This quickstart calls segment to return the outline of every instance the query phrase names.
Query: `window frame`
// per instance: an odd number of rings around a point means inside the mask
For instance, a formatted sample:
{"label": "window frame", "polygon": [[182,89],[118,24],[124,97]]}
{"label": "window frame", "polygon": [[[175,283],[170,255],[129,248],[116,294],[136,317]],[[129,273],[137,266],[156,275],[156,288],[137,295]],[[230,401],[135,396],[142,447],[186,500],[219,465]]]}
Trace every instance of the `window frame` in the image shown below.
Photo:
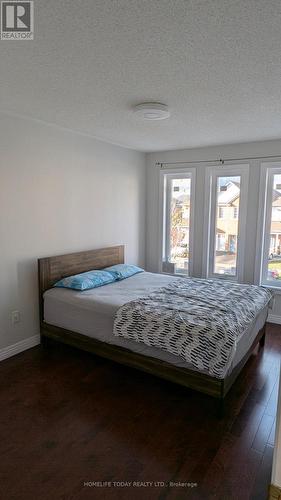
{"label": "window frame", "polygon": [[[159,212],[160,216],[159,218],[160,222],[159,227],[159,249],[158,253],[159,257],[158,266],[158,272],[162,274],[171,274],[176,276],[189,277],[193,275],[194,227],[195,194],[196,170],[194,167],[188,167],[178,168],[172,167],[170,168],[164,168],[160,169],[160,180],[159,184],[160,190],[159,202],[160,200]],[[170,221],[167,225],[167,207],[168,203],[167,194],[167,179],[174,179],[177,178],[188,178],[191,180],[190,201],[190,208],[189,219],[190,223],[189,228],[189,250],[188,273],[170,273],[164,272],[162,267],[164,260],[167,256],[167,243],[169,232],[169,227]]]}
{"label": "window frame", "polygon": [[[249,162],[233,163],[206,167],[205,182],[205,199],[204,222],[203,254],[202,271],[202,277],[223,279],[228,281],[243,282],[244,276],[244,264],[246,237],[247,202],[248,194],[249,172]],[[216,221],[217,187],[217,177],[233,177],[235,176],[241,176],[241,182],[239,208],[238,230],[237,239],[237,249],[236,272],[235,276],[219,274],[214,272],[215,256],[215,245],[216,237],[215,233]]]}
{"label": "window frame", "polygon": [[281,163],[279,159],[275,161],[267,162],[261,162],[260,179],[259,204],[258,223],[256,246],[257,249],[255,271],[255,283],[267,287],[281,291],[281,279],[279,285],[277,281],[269,280],[267,276],[268,255],[270,247],[270,240],[271,234],[270,230],[272,213],[273,183],[273,179],[275,174],[281,175]]}

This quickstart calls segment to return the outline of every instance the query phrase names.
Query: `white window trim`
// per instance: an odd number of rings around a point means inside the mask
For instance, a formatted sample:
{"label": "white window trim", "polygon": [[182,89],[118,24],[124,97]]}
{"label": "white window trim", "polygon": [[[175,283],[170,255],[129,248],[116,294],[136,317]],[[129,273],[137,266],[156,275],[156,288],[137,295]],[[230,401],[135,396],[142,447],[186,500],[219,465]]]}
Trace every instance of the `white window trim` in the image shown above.
{"label": "white window trim", "polygon": [[[180,169],[171,167],[171,168],[160,169],[160,174],[159,187],[160,191],[159,196],[159,244],[158,253],[159,257],[158,264],[158,272],[162,274],[171,274],[169,273],[164,273],[162,269],[164,253],[164,241],[166,244],[166,204],[165,200],[166,192],[166,187],[165,183],[166,179],[166,175],[168,175],[172,178],[191,178],[190,209],[190,214],[189,221],[190,219],[189,242],[189,253],[188,276],[193,276],[194,235],[194,220],[195,198],[196,169],[192,167],[180,168]],[[178,276],[186,276],[186,274],[175,273]]]}
{"label": "white window trim", "polygon": [[271,219],[272,197],[272,182],[274,174],[281,173],[281,162],[277,160],[270,162],[262,162],[260,172],[259,206],[257,231],[255,271],[255,282],[256,284],[265,286],[281,292],[281,281],[279,285],[275,281],[267,280],[267,271],[268,253],[270,245],[270,229]]}
{"label": "white window trim", "polygon": [[[205,183],[205,199],[204,222],[203,254],[202,271],[203,277],[224,279],[234,281],[243,282],[244,276],[244,263],[246,236],[247,203],[248,193],[249,171],[249,163],[230,163],[232,164],[211,166],[206,168]],[[222,175],[229,176],[241,176],[241,188],[239,208],[238,236],[237,241],[237,252],[236,275],[234,276],[220,274],[211,272],[214,265],[215,224],[216,214],[216,191],[217,185],[216,181],[217,177]]]}

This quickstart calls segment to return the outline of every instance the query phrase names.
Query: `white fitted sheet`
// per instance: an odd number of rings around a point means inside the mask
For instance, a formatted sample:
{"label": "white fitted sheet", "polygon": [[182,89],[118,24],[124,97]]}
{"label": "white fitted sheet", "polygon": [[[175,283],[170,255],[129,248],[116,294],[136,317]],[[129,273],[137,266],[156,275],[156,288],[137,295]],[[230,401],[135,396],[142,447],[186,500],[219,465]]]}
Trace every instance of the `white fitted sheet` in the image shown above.
{"label": "white fitted sheet", "polygon": [[[179,278],[173,276],[144,272],[121,281],[110,284],[94,289],[81,292],[67,289],[57,288],[50,289],[44,293],[44,321],[49,324],[82,334],[110,344],[126,348],[134,352],[160,359],[178,367],[195,369],[182,359],[163,350],[130,340],[113,336],[113,329],[114,316],[119,307],[128,302],[150,293],[160,287],[165,286]],[[263,308],[238,342],[235,355],[229,369],[229,373],[238,364],[253,342],[258,332],[262,327],[267,317],[268,306]]]}

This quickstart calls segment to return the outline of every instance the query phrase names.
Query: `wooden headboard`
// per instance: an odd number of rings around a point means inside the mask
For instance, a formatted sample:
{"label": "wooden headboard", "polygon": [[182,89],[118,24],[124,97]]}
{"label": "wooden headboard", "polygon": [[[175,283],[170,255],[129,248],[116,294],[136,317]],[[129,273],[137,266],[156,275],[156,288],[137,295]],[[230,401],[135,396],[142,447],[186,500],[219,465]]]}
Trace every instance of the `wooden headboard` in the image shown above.
{"label": "wooden headboard", "polygon": [[40,321],[43,321],[43,293],[54,285],[55,282],[65,277],[95,269],[101,269],[105,267],[117,264],[124,263],[124,245],[117,246],[68,254],[57,256],[38,259],[39,294],[40,314]]}

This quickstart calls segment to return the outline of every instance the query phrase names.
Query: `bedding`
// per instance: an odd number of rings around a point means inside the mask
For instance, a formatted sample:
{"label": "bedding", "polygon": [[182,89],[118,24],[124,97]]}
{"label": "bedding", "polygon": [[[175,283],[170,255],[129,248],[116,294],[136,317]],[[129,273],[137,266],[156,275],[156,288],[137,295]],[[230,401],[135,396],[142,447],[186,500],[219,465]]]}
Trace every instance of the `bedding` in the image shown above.
{"label": "bedding", "polygon": [[266,289],[252,285],[242,285],[227,281],[190,278],[181,279],[146,296],[125,304],[117,312],[114,324],[114,335],[122,337],[167,351],[182,358],[197,369],[207,371],[209,375],[218,378],[224,378],[235,353],[238,339],[243,335],[258,313],[267,305],[271,298],[271,293]]}
{"label": "bedding", "polygon": [[[196,368],[182,358],[161,349],[133,340],[113,335],[113,325],[115,316],[119,308],[128,302],[136,300],[173,283],[181,279],[174,276],[143,272],[121,281],[116,281],[106,286],[82,292],[60,288],[54,288],[44,292],[44,321],[49,324],[82,334],[112,345],[123,347],[137,353],[164,361],[180,368],[187,368],[207,374],[207,370]],[[263,326],[267,316],[268,306],[266,305],[255,317],[243,335],[237,341],[235,354],[229,366],[228,373],[238,364],[253,342],[258,332]]]}
{"label": "bedding", "polygon": [[56,288],[64,288],[77,290],[82,291],[91,289],[95,288],[114,282],[116,278],[113,273],[110,273],[104,270],[94,270],[78,274],[64,278],[55,283],[54,286]]}
{"label": "bedding", "polygon": [[106,271],[110,272],[114,276],[116,280],[120,280],[125,279],[132,276],[136,274],[144,271],[143,269],[137,266],[128,264],[119,264],[117,265],[111,266],[104,269]]}

